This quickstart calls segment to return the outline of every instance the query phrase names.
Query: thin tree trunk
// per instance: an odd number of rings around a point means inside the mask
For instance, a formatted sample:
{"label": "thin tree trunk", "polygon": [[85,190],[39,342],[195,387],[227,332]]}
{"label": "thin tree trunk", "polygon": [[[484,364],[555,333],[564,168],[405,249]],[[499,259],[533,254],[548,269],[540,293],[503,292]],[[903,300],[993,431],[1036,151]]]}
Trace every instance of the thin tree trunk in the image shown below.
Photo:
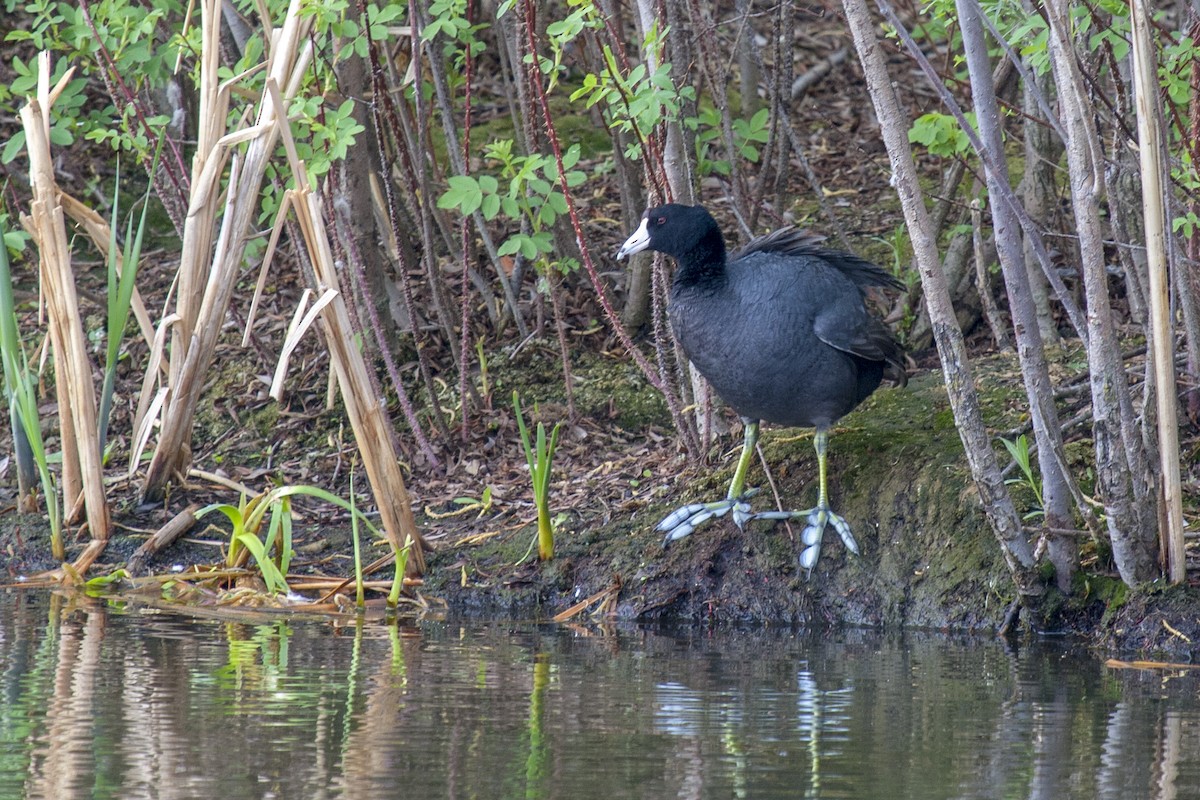
{"label": "thin tree trunk", "polygon": [[[1196,266],[1200,261],[1200,232],[1194,230],[1186,239],[1184,255],[1186,260],[1176,259],[1181,268],[1174,270],[1174,282],[1179,305],[1183,313],[1184,337],[1187,354],[1186,379],[1190,386],[1184,394],[1185,412],[1193,421],[1200,420],[1200,388],[1196,385],[1200,377],[1200,304],[1198,300]],[[1194,164],[1200,163],[1200,58],[1194,55],[1191,62],[1190,83],[1189,135],[1185,137]],[[1200,38],[1200,16],[1194,8],[1190,14],[1188,35],[1194,41]],[[1200,217],[1200,199],[1193,193],[1187,202],[1188,211]]]}
{"label": "thin tree trunk", "polygon": [[[678,121],[667,121],[665,125],[665,140],[662,164],[669,194],[666,200],[690,205],[696,203],[694,173],[684,145],[685,138],[682,126]],[[700,452],[704,452],[711,435],[708,423],[711,417],[711,395],[707,383],[689,362],[687,372],[696,410],[693,416],[695,427],[700,437]],[[668,41],[672,49],[668,55],[672,64],[672,77],[677,87],[686,83],[686,71],[693,54],[686,47],[689,38],[683,34],[686,29],[681,26]],[[655,0],[636,0],[639,28],[643,40],[656,24],[661,31],[668,21],[659,17]],[[647,50],[644,55],[647,72],[653,74],[662,62],[658,52]],[[667,14],[682,21],[685,13],[678,6],[679,0],[668,3]],[[664,288],[669,284],[663,280]]]}
{"label": "thin tree trunk", "polygon": [[1087,308],[1088,357],[1092,395],[1093,430],[1098,490],[1103,500],[1114,560],[1123,580],[1130,585],[1153,579],[1156,573],[1152,542],[1157,520],[1155,504],[1139,476],[1146,474],[1146,458],[1140,435],[1126,425],[1124,405],[1131,407],[1129,388],[1123,368],[1108,293],[1099,203],[1103,190],[1101,142],[1093,126],[1094,119],[1069,33],[1067,0],[1048,0],[1046,5],[1050,27],[1049,46],[1060,101],[1062,122],[1067,134],[1066,150],[1073,207],[1079,239]]}
{"label": "thin tree trunk", "polygon": [[[1040,230],[1021,205],[1016,193],[1007,182],[1000,182],[1001,196],[992,198],[993,204],[1004,203],[1010,207],[1037,256],[1038,263],[1081,340],[1088,340],[1088,329],[1086,317],[1077,305],[1055,270],[1055,266],[1042,238]],[[942,78],[897,15],[889,0],[876,0],[878,6],[926,77],[947,108],[959,123],[961,129],[973,148],[984,162],[991,158],[991,151],[984,147],[975,131],[974,125],[968,121],[960,105],[946,87]],[[993,164],[987,167],[999,173],[1003,172]]]}
{"label": "thin tree trunk", "polygon": [[[391,280],[384,248],[380,246],[384,236],[380,226],[381,217],[376,214],[371,186],[372,178],[382,173],[381,152],[370,104],[360,101],[355,104],[354,118],[363,128],[359,141],[364,152],[361,157],[345,159],[342,163],[343,185],[335,203],[332,229],[345,239],[345,246],[350,255],[349,263],[358,262],[363,280],[351,283],[359,288],[359,301],[381,354],[413,435],[426,457],[435,465],[438,461],[414,412],[395,365],[394,353],[399,344],[398,325],[383,326],[382,319],[392,320],[391,301],[387,288]],[[339,62],[336,68],[341,94],[351,98],[364,98],[370,95],[370,79],[366,66],[366,58],[355,56]],[[432,415],[444,438],[448,440],[448,431],[441,413]],[[347,12],[353,19],[365,18],[365,11],[354,3]],[[428,360],[418,344],[418,358]],[[403,234],[399,231],[393,231],[397,239]],[[414,342],[419,338],[414,326]],[[357,316],[361,323],[365,316],[361,314]]]}
{"label": "thin tree trunk", "polygon": [[[1028,398],[1042,484],[1044,523],[1048,531],[1067,529],[1071,518],[1069,500],[1074,495],[1082,513],[1087,512],[1081,492],[1069,483],[1060,425],[1054,406],[1051,382],[1023,251],[1020,224],[1011,203],[997,202],[991,208],[995,243],[1007,292],[1023,382]],[[989,194],[991,198],[1000,198],[1008,181],[1007,162],[1003,146],[1003,133],[980,12],[975,0],[957,0],[958,17],[970,79],[980,138],[992,157],[983,159]],[[1047,536],[1050,560],[1055,566],[1059,589],[1067,593],[1078,557],[1074,539],[1051,532]]]}
{"label": "thin tree trunk", "polygon": [[[623,327],[632,336],[649,322],[651,306],[653,254],[647,251],[635,254],[630,258],[626,281],[626,296],[621,319]],[[614,128],[612,134],[616,175],[622,201],[621,215],[625,230],[635,230],[646,205],[645,194],[640,181],[641,173],[636,164],[625,157],[624,152],[627,143],[627,136]]]}
{"label": "thin tree trunk", "polygon": [[[715,106],[720,112],[720,122],[725,155],[730,167],[728,179],[721,182],[742,236],[748,238],[752,233],[746,221],[750,215],[742,164],[743,160],[736,146],[736,139],[733,128],[733,112],[727,91],[727,72],[716,51],[714,26],[706,16],[698,0],[688,0],[692,28],[696,33],[696,57]],[[673,57],[672,62],[678,81],[683,81],[687,68],[680,69],[680,60]]]}
{"label": "thin tree trunk", "polygon": [[[688,84],[688,71],[696,55],[688,45],[690,41],[686,24],[686,13],[680,6],[681,0],[666,0],[666,19],[656,17],[656,3],[651,0],[638,0],[637,4],[643,37],[647,34],[656,20],[660,31],[669,26],[673,29],[668,41],[669,50],[666,56],[672,65],[672,78],[676,87]],[[680,122],[675,121],[667,123],[663,158],[663,166],[671,193],[671,201],[693,205],[696,201],[695,189],[696,183],[685,132]],[[658,66],[657,54],[647,52],[647,70],[652,73]],[[681,111],[680,117],[694,116],[696,110],[685,103]]]}
{"label": "thin tree trunk", "polygon": [[842,4],[863,69],[888,153],[894,178],[912,240],[952,410],[981,501],[1023,604],[1035,607],[1045,591],[1036,574],[1034,556],[999,469],[982,416],[961,330],[956,325],[949,293],[941,267],[929,218],[907,135],[909,120],[903,118],[865,0],[843,0]]}
{"label": "thin tree trunk", "polygon": [[[1037,109],[1036,86],[1023,84],[1023,104],[1027,115],[1024,122],[1024,172],[1022,184],[1022,198],[1026,210],[1035,222],[1045,227],[1057,202],[1055,190],[1055,175],[1060,149],[1048,125],[1038,119]],[[1046,346],[1058,345],[1061,340],[1051,311],[1048,286],[1045,277],[1038,268],[1031,243],[1026,236],[1024,240],[1024,257],[1041,337]],[[1037,78],[1043,95],[1049,92],[1051,85],[1049,75]]]}
{"label": "thin tree trunk", "polygon": [[992,333],[992,337],[997,349],[1001,351],[1010,350],[1013,346],[1008,336],[1006,324],[992,295],[989,262],[983,240],[982,198],[977,196],[971,203],[973,258],[975,265],[976,287],[985,321]]}

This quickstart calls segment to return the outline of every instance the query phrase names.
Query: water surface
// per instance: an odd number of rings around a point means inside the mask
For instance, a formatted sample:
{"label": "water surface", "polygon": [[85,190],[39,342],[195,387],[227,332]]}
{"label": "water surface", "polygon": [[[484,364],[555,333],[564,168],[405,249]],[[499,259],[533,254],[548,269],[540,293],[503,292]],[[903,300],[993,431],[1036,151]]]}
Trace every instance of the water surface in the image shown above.
{"label": "water surface", "polygon": [[235,622],[17,591],[0,594],[0,799],[277,798],[571,798],[864,798],[1200,798],[1200,681],[1190,672],[1111,670],[1087,653],[1060,645],[1010,650],[991,640],[920,634],[889,636],[867,631],[808,634],[788,630],[718,631],[439,623],[336,625],[327,621],[265,618]]}

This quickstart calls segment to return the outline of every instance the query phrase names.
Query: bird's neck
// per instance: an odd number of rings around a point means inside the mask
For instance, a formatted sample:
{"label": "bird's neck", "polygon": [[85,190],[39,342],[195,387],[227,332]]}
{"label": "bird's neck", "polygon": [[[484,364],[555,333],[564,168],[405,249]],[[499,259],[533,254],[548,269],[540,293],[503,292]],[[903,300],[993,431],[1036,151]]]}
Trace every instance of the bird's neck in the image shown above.
{"label": "bird's neck", "polygon": [[678,288],[716,288],[725,284],[726,278],[726,249],[722,238],[717,231],[714,235],[706,236],[690,249],[684,252],[675,254],[678,264],[673,283]]}

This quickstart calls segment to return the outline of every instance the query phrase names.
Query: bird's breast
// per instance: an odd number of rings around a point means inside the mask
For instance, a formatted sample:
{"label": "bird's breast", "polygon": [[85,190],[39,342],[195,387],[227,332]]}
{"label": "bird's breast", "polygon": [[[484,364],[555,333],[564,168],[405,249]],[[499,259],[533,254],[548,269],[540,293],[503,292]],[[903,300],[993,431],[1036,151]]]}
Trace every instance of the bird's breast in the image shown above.
{"label": "bird's breast", "polygon": [[822,342],[814,333],[812,305],[775,302],[768,298],[749,304],[727,292],[709,293],[674,293],[668,312],[675,335],[691,361],[712,386],[718,395],[740,415],[783,425],[811,427],[830,424],[857,404],[857,365],[850,356]]}

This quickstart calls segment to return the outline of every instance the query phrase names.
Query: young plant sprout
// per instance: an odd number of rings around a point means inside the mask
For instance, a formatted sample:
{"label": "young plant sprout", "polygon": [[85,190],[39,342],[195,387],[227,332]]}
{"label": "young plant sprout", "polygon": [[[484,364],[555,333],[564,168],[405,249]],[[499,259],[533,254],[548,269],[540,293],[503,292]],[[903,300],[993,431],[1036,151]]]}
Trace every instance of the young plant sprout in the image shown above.
{"label": "young plant sprout", "polygon": [[537,422],[536,443],[531,444],[529,431],[524,418],[518,394],[515,390],[513,396],[513,404],[523,446],[530,472],[538,521],[538,552],[540,561],[548,561],[553,557],[554,541],[553,521],[550,515],[548,500],[550,478],[554,453],[556,448],[561,427],[561,422],[555,425],[547,442],[545,427],[542,422]]}

